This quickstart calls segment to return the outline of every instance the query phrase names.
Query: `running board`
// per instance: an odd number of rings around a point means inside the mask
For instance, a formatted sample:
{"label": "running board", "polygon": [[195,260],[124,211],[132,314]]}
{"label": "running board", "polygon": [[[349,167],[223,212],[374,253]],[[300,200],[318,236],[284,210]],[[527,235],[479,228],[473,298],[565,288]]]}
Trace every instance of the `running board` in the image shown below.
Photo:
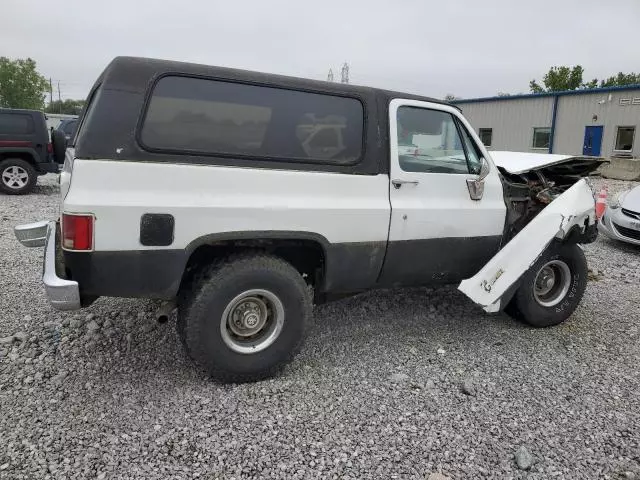
{"label": "running board", "polygon": [[585,179],[581,179],[546,207],[522,230],[489,261],[476,275],[461,282],[457,288],[488,312],[497,312],[505,306],[501,304],[502,297],[536,261],[554,239],[564,239],[576,225],[584,231],[586,225],[596,225],[594,193]]}

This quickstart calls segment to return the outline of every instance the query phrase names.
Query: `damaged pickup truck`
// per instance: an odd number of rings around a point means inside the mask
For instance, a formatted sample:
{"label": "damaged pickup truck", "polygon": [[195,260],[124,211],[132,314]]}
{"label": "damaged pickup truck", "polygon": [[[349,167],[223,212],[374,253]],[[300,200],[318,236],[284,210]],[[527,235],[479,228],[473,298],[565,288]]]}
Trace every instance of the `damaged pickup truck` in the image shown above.
{"label": "damaged pickup truck", "polygon": [[587,280],[587,263],[579,244],[593,241],[597,235],[593,193],[584,177],[600,165],[597,159],[487,151],[457,107],[427,98],[370,88],[151,59],[118,57],[106,68],[91,91],[76,134],[68,148],[61,177],[60,218],[15,227],[17,237],[26,246],[44,246],[44,283],[53,307],[69,311],[89,305],[100,296],[164,299],[161,316],[177,307],[177,331],[190,356],[219,381],[242,382],[268,377],[290,361],[300,346],[313,304],[376,288],[454,284],[486,311],[504,311],[537,327],[556,325],[569,317],[581,300]]}

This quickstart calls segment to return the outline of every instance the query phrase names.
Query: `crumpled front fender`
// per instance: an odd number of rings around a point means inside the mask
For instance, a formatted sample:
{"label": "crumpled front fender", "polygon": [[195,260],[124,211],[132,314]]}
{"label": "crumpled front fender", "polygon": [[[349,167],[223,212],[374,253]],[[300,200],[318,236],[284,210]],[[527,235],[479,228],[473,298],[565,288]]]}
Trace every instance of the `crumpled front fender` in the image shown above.
{"label": "crumpled front fender", "polygon": [[564,240],[575,237],[577,229],[579,235],[588,235],[596,224],[594,195],[586,179],[581,179],[546,207],[487,263],[476,275],[461,282],[458,289],[489,312],[499,311],[503,307],[502,298],[540,256],[554,239]]}

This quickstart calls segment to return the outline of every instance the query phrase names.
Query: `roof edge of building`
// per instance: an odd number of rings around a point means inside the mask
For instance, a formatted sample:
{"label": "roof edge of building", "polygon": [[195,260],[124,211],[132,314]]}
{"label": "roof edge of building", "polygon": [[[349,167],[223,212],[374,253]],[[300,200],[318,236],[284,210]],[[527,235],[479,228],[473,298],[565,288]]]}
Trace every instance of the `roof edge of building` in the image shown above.
{"label": "roof edge of building", "polygon": [[588,94],[595,94],[619,91],[640,90],[640,84],[631,85],[585,89],[584,89],[549,92],[526,94],[485,97],[454,100],[449,103],[455,104],[476,103],[494,101],[502,101],[537,98],[555,97],[571,95]]}

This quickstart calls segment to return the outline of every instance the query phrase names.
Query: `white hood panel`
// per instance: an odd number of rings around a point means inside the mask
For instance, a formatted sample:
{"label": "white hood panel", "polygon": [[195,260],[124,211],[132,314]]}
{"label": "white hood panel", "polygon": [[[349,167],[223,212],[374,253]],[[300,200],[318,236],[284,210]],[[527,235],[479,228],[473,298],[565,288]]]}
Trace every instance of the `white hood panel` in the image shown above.
{"label": "white hood panel", "polygon": [[583,159],[594,160],[601,160],[597,157],[577,156],[556,154],[538,153],[499,151],[491,151],[490,154],[495,165],[502,168],[508,172],[514,174],[519,174],[572,160],[579,160]]}

